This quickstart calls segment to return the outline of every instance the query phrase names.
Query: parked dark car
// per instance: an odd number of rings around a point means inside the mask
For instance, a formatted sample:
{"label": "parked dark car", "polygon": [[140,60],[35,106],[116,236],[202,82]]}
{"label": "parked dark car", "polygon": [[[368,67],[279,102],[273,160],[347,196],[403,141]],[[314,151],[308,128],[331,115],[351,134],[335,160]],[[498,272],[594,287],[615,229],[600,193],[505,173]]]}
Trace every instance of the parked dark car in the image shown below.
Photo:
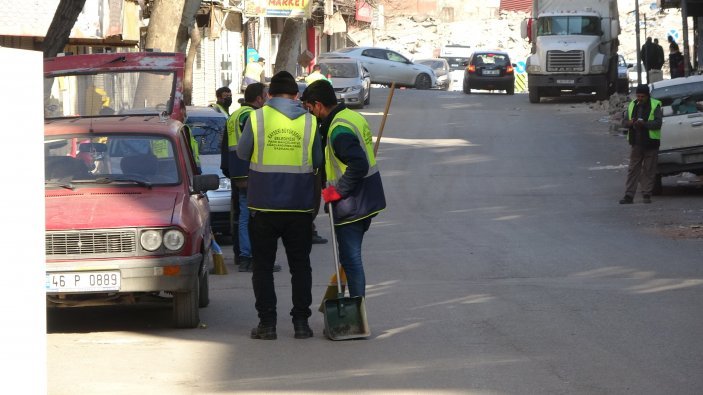
{"label": "parked dark car", "polygon": [[513,95],[515,86],[514,67],[507,53],[500,51],[477,51],[472,54],[470,58],[466,63],[466,68],[464,72],[463,89],[464,93],[470,94],[472,89],[483,90],[505,90],[508,95]]}

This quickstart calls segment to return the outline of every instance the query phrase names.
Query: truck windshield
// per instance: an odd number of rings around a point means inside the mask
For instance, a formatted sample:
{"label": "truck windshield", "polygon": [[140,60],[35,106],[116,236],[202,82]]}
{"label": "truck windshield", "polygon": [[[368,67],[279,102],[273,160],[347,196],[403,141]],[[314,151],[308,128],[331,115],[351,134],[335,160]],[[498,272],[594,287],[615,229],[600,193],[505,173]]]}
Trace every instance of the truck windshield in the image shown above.
{"label": "truck windshield", "polygon": [[594,16],[552,16],[548,17],[542,17],[537,20],[537,36],[566,35],[593,35],[597,36],[601,34],[599,18]]}
{"label": "truck windshield", "polygon": [[159,114],[163,111],[171,112],[171,98],[174,87],[175,75],[171,72],[137,71],[139,72],[111,72],[56,76],[45,79],[45,97],[44,110],[45,118],[103,116],[108,115]]}

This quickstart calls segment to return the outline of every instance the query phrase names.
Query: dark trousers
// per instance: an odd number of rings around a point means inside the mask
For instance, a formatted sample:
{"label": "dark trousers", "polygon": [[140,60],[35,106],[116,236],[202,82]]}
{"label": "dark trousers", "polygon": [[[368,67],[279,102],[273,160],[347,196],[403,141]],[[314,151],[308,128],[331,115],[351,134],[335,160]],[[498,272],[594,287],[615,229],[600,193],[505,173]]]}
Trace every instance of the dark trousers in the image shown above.
{"label": "dark trousers", "polygon": [[310,257],[312,246],[312,214],[308,213],[252,211],[249,223],[253,260],[253,269],[252,282],[256,301],[255,306],[262,326],[276,326],[276,307],[277,301],[274,284],[273,269],[276,257],[278,239],[281,238],[284,246],[291,275],[292,295],[292,301],[293,307],[290,313],[294,320],[307,320],[311,315],[310,306],[312,302],[311,288],[312,284]]}
{"label": "dark trousers", "polygon": [[640,146],[632,146],[631,149],[626,185],[626,195],[632,197],[636,194],[638,183],[640,184],[643,195],[651,195],[655,183],[658,153],[658,149],[645,148]]}
{"label": "dark trousers", "polygon": [[231,197],[230,220],[230,234],[231,234],[235,263],[238,263],[238,259],[240,254],[239,245],[239,217],[240,213],[239,206],[239,191],[235,184],[235,180],[230,177],[231,185]]}

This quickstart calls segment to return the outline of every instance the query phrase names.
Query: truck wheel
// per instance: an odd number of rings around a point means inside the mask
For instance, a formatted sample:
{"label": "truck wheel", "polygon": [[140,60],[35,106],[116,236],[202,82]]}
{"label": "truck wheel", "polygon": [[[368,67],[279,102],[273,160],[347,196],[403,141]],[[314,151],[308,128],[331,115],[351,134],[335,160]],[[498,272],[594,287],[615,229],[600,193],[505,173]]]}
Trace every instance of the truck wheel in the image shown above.
{"label": "truck wheel", "polygon": [[609,93],[608,95],[609,88],[608,84],[604,86],[601,86],[596,89],[596,99],[601,101],[605,101],[609,99]]}
{"label": "truck wheel", "polygon": [[529,89],[529,99],[530,103],[539,103],[540,101],[539,88],[534,87],[534,88]]}
{"label": "truck wheel", "polygon": [[652,192],[653,195],[658,196],[663,194],[662,175],[658,174],[657,174],[655,178],[655,180]]}
{"label": "truck wheel", "polygon": [[190,290],[183,292],[175,292],[173,298],[173,323],[176,328],[193,328],[197,327],[200,321],[199,316],[199,297],[200,293],[199,288],[200,281],[196,277]]}

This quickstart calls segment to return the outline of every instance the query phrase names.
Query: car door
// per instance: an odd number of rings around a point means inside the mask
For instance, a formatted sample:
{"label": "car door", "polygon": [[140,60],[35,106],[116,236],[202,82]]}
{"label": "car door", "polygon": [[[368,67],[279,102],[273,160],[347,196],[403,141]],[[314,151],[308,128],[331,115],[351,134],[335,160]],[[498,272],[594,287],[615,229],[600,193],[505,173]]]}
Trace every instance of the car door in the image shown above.
{"label": "car door", "polygon": [[388,66],[393,79],[396,83],[401,84],[410,85],[414,84],[417,73],[418,72],[412,68],[413,64],[406,58],[402,55],[396,52],[390,50],[386,50],[386,56],[388,60]]}
{"label": "car door", "polygon": [[362,51],[360,59],[364,67],[366,67],[370,74],[371,81],[374,83],[381,83],[383,84],[390,83],[387,64],[388,62],[384,50],[376,48],[369,48]]}

